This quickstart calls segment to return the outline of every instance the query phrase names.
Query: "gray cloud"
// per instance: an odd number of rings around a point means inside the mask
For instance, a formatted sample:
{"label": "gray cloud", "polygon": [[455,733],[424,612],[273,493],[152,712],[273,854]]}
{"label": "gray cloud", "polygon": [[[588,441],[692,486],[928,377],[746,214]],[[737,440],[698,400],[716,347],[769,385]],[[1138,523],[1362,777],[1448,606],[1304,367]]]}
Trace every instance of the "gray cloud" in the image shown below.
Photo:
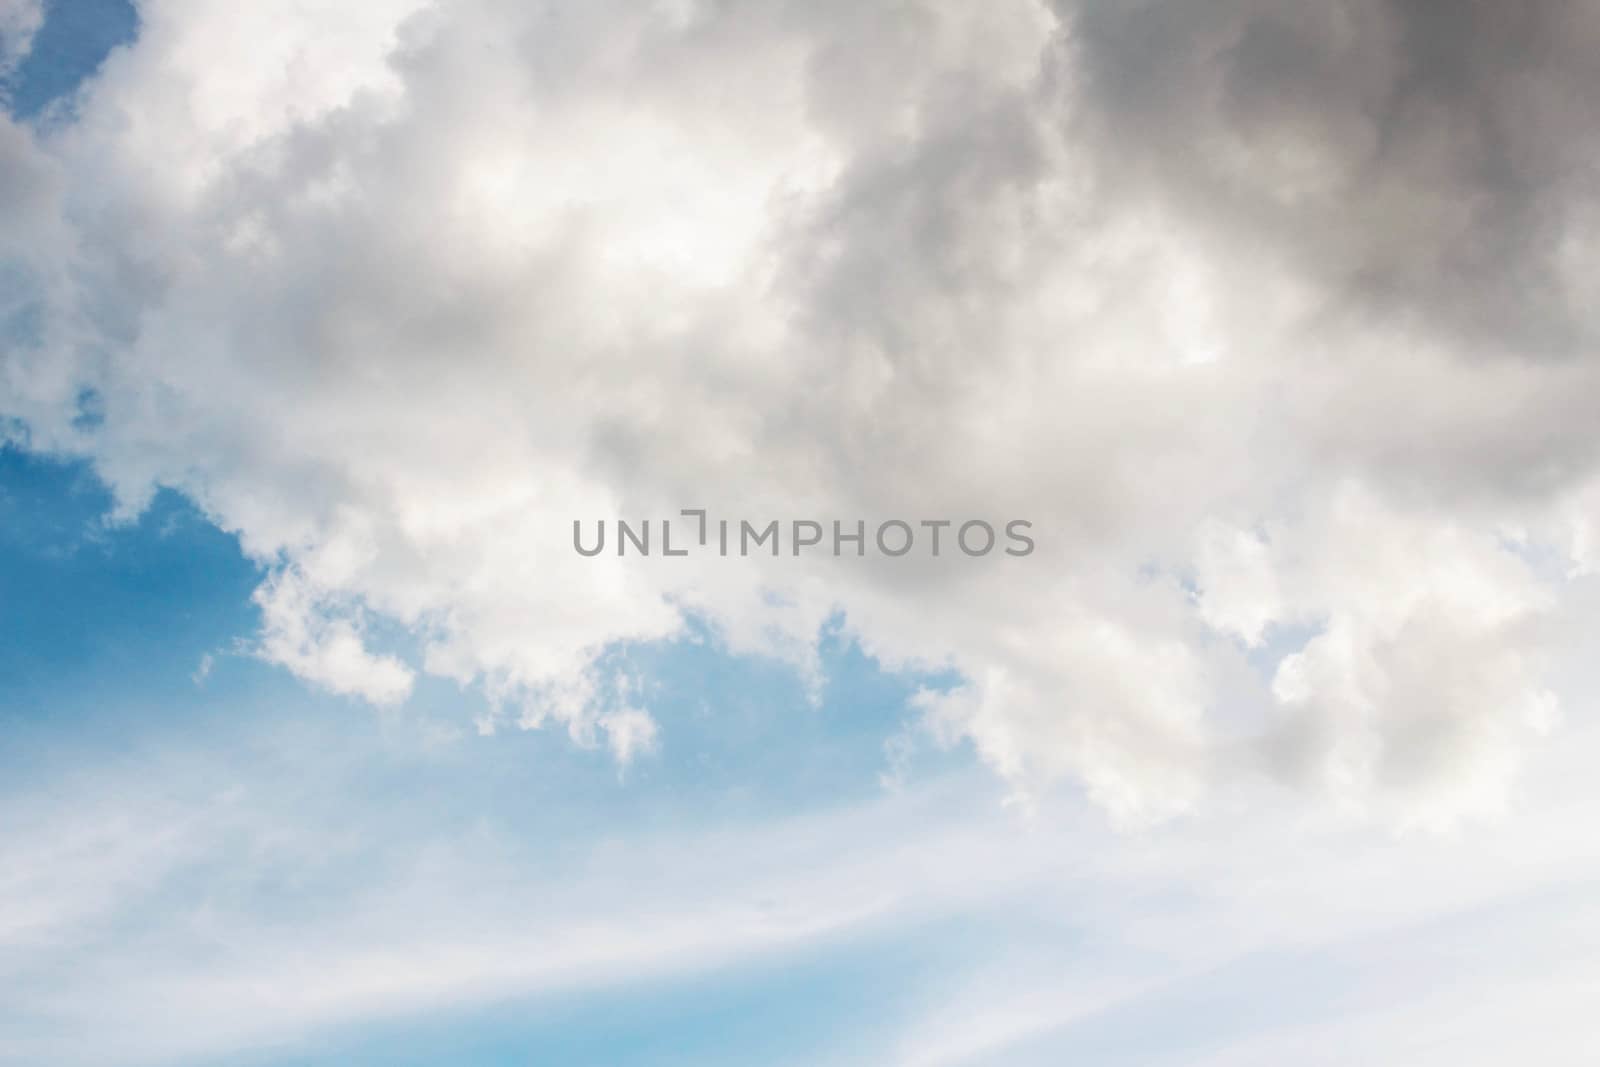
{"label": "gray cloud", "polygon": [[1586,5],[1554,0],[1513,5],[1439,0],[1352,0],[1303,8],[1245,0],[1209,0],[1185,5],[1150,3],[1062,5],[1093,116],[1112,165],[1219,226],[1267,242],[1289,269],[1308,271],[1347,311],[1443,334],[1461,350],[1533,359],[1583,355],[1594,341],[1587,263],[1574,261],[1574,229],[1593,233],[1595,128],[1587,104],[1600,86],[1594,52],[1600,21]]}

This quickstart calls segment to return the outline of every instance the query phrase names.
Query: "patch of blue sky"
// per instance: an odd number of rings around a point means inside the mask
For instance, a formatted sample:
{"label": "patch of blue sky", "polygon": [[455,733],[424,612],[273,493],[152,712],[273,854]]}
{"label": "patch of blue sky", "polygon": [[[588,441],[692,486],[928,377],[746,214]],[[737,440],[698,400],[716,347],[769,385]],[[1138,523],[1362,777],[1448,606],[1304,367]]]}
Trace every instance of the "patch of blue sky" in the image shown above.
{"label": "patch of blue sky", "polygon": [[[620,915],[649,913],[648,886],[615,886],[605,879],[606,856],[650,843],[784,832],[783,820],[873,803],[884,794],[885,741],[903,729],[913,688],[948,680],[887,676],[835,627],[823,640],[820,700],[788,665],[727,654],[703,626],[681,641],[614,650],[604,666],[649,679],[643,699],[662,724],[661,746],[622,771],[602,748],[580,748],[556,728],[478,736],[470,722],[485,706],[478,692],[427,679],[404,707],[382,712],[311,689],[247,652],[259,618],[248,597],[262,572],[180,495],[162,492],[136,522],[109,525],[110,497],[85,464],[44,459],[10,448],[0,454],[0,805],[21,834],[75,809],[97,827],[107,818],[137,835],[171,831],[187,842],[180,858],[119,889],[117,907],[83,934],[121,954],[148,942],[148,930],[191,931],[191,915],[220,915],[243,930],[306,929],[344,921],[352,904],[417,882],[416,860],[439,848],[467,863],[495,905],[591,882],[596,865]],[[743,961],[733,972],[709,966],[670,983],[623,977],[597,992],[502,998],[468,1017],[408,1015],[325,1035],[314,1029],[294,1036],[318,1042],[309,1053],[276,1043],[244,1063],[520,1063],[807,1062],[839,1034],[869,1026],[935,957],[961,949],[962,937],[901,932],[897,939],[807,943],[778,962]],[[95,955],[67,955],[20,979],[31,996],[67,987]],[[436,902],[446,917],[471,904],[471,892],[450,881]],[[938,803],[946,814],[973,802],[965,774],[959,788]],[[928,751],[929,767],[970,767],[970,758]],[[987,778],[977,797],[996,800]],[[693,862],[674,877],[698,878]],[[10,1024],[37,1026],[25,1012]]]}
{"label": "patch of blue sky", "polygon": [[[81,742],[80,756],[202,734],[224,748],[266,722],[285,730],[298,719],[324,753],[344,749],[355,760],[368,745],[387,756],[406,790],[438,788],[462,803],[496,804],[507,795],[631,819],[660,818],[668,811],[754,816],[798,809],[823,798],[831,802],[871,798],[889,767],[885,745],[908,727],[908,699],[918,686],[949,684],[950,678],[887,675],[835,628],[821,642],[824,685],[814,701],[799,673],[784,663],[730,655],[699,625],[682,640],[614,650],[602,663],[601,673],[624,671],[642,680],[638,699],[661,723],[659,747],[620,770],[605,749],[576,746],[558,726],[529,732],[510,727],[480,738],[472,723],[487,707],[481,692],[425,677],[406,707],[386,713],[308,689],[248,652],[259,620],[249,596],[262,572],[181,496],[163,492],[135,523],[108,525],[109,497],[85,465],[46,460],[0,449],[0,720],[7,736],[0,763],[16,774],[43,749]],[[965,760],[926,743],[913,749],[921,770],[935,773]],[[411,640],[390,632],[390,648]]]}
{"label": "patch of blue sky", "polygon": [[138,14],[129,0],[45,0],[45,20],[33,37],[30,48],[10,78],[8,102],[11,113],[21,119],[38,119],[53,103],[66,102],[85,79],[93,74],[112,50],[135,39],[138,28]]}
{"label": "patch of blue sky", "polygon": [[121,737],[140,707],[161,706],[181,715],[195,704],[193,675],[204,656],[225,647],[231,636],[246,633],[255,620],[249,594],[257,579],[257,569],[241,556],[236,541],[213,526],[176,494],[162,492],[137,524],[109,525],[110,497],[86,465],[42,459],[11,448],[0,448],[0,724],[12,742],[40,727],[77,734]]}

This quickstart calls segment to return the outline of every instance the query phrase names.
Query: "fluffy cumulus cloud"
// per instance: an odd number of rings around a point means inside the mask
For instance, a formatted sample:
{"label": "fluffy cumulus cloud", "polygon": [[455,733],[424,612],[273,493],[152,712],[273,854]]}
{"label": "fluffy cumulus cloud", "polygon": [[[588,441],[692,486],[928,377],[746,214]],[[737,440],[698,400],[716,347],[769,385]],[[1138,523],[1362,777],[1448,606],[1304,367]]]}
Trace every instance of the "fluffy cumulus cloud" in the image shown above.
{"label": "fluffy cumulus cloud", "polygon": [[[90,457],[131,514],[161,485],[186,493],[267,567],[260,652],[309,680],[381,703],[403,698],[420,672],[483,688],[499,722],[555,723],[628,759],[658,742],[648,708],[611,698],[594,665],[609,646],[680,636],[695,615],[733,649],[815,670],[817,633],[833,616],[890,668],[940,667],[961,681],[915,702],[933,731],[972,746],[1025,796],[1074,782],[1123,820],[1160,819],[1243,781],[1282,782],[1356,811],[1437,823],[1500,805],[1523,746],[1559,721],[1547,672],[1573,645],[1600,512],[1593,270],[1598,16],[1583,4],[1411,0],[986,3],[537,3],[395,0],[333,7],[147,0],[138,42],[113,54],[67,118],[0,127],[6,346],[0,395],[14,435],[33,448]],[[1031,520],[1038,551],[1030,556],[577,557],[571,521],[671,515],[691,506],[732,518]],[[412,635],[407,662],[369,644],[374,619]]]}

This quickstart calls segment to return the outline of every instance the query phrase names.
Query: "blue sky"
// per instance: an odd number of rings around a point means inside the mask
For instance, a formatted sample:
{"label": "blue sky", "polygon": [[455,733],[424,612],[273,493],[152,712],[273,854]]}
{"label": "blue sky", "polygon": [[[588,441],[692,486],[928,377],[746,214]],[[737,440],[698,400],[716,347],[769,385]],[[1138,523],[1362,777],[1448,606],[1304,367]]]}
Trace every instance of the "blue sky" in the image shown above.
{"label": "blue sky", "polygon": [[132,40],[137,30],[137,12],[124,0],[77,0],[52,6],[32,41],[30,50],[11,77],[11,108],[19,117],[33,117],[49,104],[69,95],[87,74],[93,71],[112,47]]}
{"label": "blue sky", "polygon": [[[1384,839],[1349,830],[1307,840],[1299,831],[1204,825],[1125,838],[1070,802],[1023,821],[1003,808],[1004,790],[963,756],[924,742],[893,767],[884,743],[904,733],[908,681],[883,675],[844,642],[824,643],[827,686],[814,704],[793,670],[719,652],[710,640],[616,654],[659,684],[660,751],[626,768],[551,731],[472,732],[473,695],[439,683],[387,712],[316,692],[251,654],[255,565],[179,497],[164,493],[135,523],[108,523],[106,492],[86,468],[5,451],[3,782],[11,939],[0,1055],[6,1062],[228,1064],[1184,1063],[1311,1055],[1325,1039],[1443,1062],[1483,1044],[1505,992],[1582,989],[1553,933],[1587,942],[1596,920],[1582,849],[1589,809],[1558,789],[1547,841],[1505,832],[1474,844]],[[1293,852],[1341,889],[1272,873]],[[1421,899],[1353,901],[1397,880]]]}
{"label": "blue sky", "polygon": [[[1432,25],[1391,0],[1363,0],[1347,25],[1286,5],[860,5],[526,5],[493,0],[316,5],[0,0],[0,279],[0,1064],[303,1067],[342,1065],[1259,1065],[1595,1063],[1600,929],[1593,655],[1600,486],[1588,364],[1545,358],[1590,328],[1569,302],[1536,300],[1521,279],[1545,276],[1582,295],[1587,191],[1563,184],[1589,65],[1564,50],[1577,16],[1530,3],[1522,40],[1542,42],[1538,69],[1487,47],[1478,14]],[[570,519],[671,514],[690,504],[735,516],[1030,515],[1040,546],[1034,557],[575,559]],[[1504,235],[1544,224],[1495,155],[1508,143],[1546,202],[1572,207],[1559,257]],[[1416,250],[1439,247],[1481,266],[1451,273]],[[1378,125],[1421,147],[1376,153]]]}
{"label": "blue sky", "polygon": [[[517,880],[555,877],[590,849],[626,848],[629,838],[754,833],[769,822],[875,801],[888,768],[883,743],[900,729],[908,682],[884,677],[841,641],[827,644],[828,687],[814,704],[791,669],[720,655],[705,637],[680,646],[614,654],[654,678],[656,707],[672,738],[655,758],[620,771],[607,756],[543,731],[478,737],[468,727],[477,696],[444,684],[423,688],[402,708],[376,715],[344,698],[319,696],[248,652],[257,621],[248,596],[260,573],[227,537],[175,495],[163,494],[135,523],[109,523],[106,491],[83,465],[50,461],[9,449],[3,453],[5,646],[4,777],[12,828],[28,835],[33,815],[71,815],[80,788],[101,796],[106,819],[204,808],[240,791],[269,807],[268,824],[225,833],[207,849],[158,874],[158,886],[128,889],[108,927],[94,920],[71,932],[86,953],[136,937],[140,923],[164,927],[208,906],[243,910],[253,924],[310,918],[421,850],[458,836],[482,840],[502,882],[491,895],[514,905]],[[874,1029],[911,994],[899,978],[970,955],[974,933],[949,917],[933,924],[938,937],[872,936],[858,943],[805,945],[781,963],[760,958],[724,971],[687,958],[670,981],[647,977],[529,999],[506,994],[369,1025],[345,1022],[313,1035],[272,1035],[266,1051],[199,1056],[207,1063],[612,1063],[801,1062],[827,1053],[839,1030]],[[302,855],[275,869],[269,840],[304,819],[338,821],[336,854]],[[49,990],[76,953],[48,963],[7,976],[12,988]],[[33,1027],[25,1010],[9,1022],[25,1039]],[[649,897],[650,880],[611,888]],[[162,828],[135,823],[128,833],[161,835]]]}

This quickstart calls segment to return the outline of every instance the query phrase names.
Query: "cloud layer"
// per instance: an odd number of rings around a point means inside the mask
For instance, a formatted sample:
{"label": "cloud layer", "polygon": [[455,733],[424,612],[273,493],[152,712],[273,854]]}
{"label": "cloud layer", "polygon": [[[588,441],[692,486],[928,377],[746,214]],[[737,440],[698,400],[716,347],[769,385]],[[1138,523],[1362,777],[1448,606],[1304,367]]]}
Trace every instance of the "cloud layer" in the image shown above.
{"label": "cloud layer", "polygon": [[[1597,507],[1592,300],[1594,18],[1578,5],[1356,0],[1300,11],[1262,2],[897,4],[380,2],[333,14],[268,3],[240,13],[182,0],[150,0],[136,44],[115,53],[69,112],[0,127],[6,338],[2,407],[31,448],[89,456],[131,513],[160,485],[182,490],[267,566],[260,651],[308,680],[382,703],[404,698],[419,671],[483,687],[506,720],[561,725],[630,755],[655,737],[642,709],[612,705],[593,668],[606,647],[682,635],[688,613],[707,618],[731,648],[814,668],[817,630],[835,613],[885,665],[951,667],[962,684],[919,700],[930,727],[974,747],[1025,796],[1073,781],[1122,819],[1159,819],[1243,780],[1278,780],[1355,810],[1435,823],[1500,805],[1523,742],[1557,721],[1546,673],[1580,634]],[[579,559],[570,547],[571,520],[673,515],[701,506],[733,518],[1028,518],[1040,548],[1028,559]],[[377,647],[371,631],[396,624],[417,641],[415,656]]]}

